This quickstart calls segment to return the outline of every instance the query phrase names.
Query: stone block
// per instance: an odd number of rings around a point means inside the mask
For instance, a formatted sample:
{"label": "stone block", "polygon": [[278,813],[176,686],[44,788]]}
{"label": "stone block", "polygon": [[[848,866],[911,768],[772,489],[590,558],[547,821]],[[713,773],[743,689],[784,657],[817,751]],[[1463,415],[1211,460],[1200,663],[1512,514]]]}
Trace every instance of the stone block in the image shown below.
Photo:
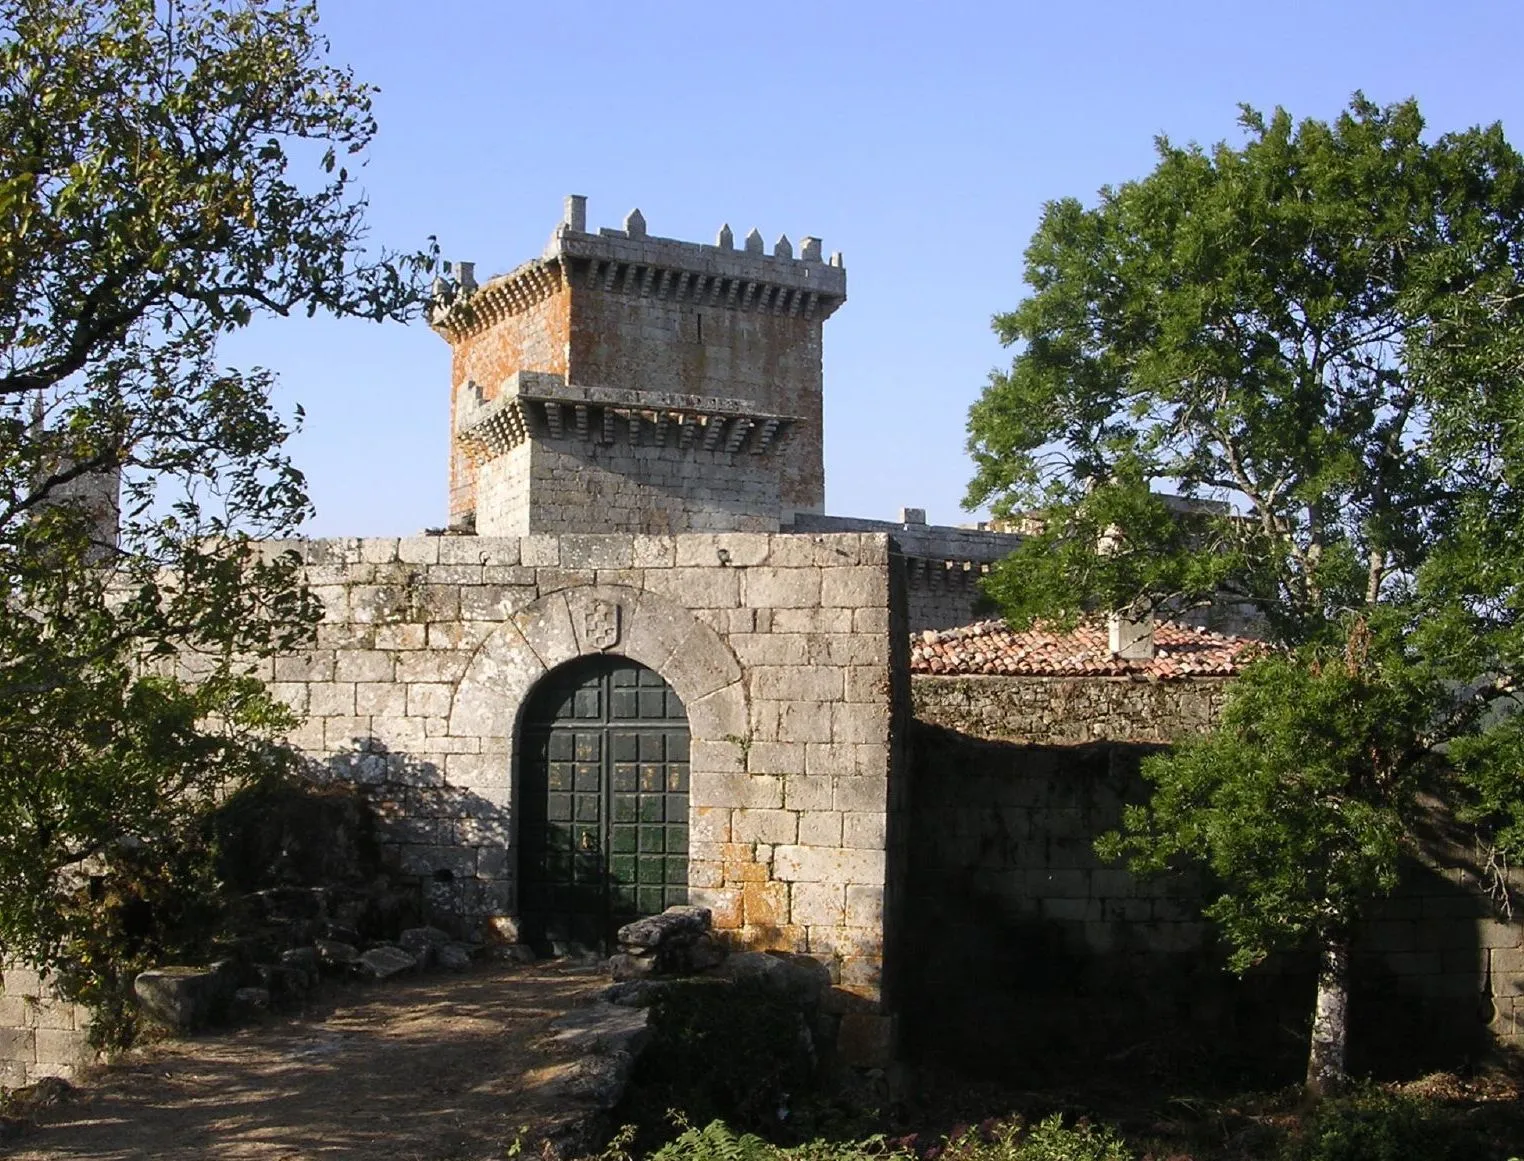
{"label": "stone block", "polygon": [[882,929],[883,917],[883,887],[854,884],[845,888],[845,921],[848,926],[863,928]]}
{"label": "stone block", "polygon": [[0,1027],[0,1060],[28,1063],[33,1063],[36,1059],[36,1037],[35,1030],[30,1028]]}
{"label": "stone block", "polygon": [[888,569],[870,567],[822,569],[819,602],[823,607],[856,609],[871,608],[888,608]]}
{"label": "stone block", "polygon": [[740,607],[738,571],[726,568],[673,568],[667,569],[652,569],[646,577],[646,588],[688,609],[712,608],[721,609]]}
{"label": "stone block", "polygon": [[460,681],[472,659],[470,653],[433,650],[422,650],[398,653],[395,680],[406,683],[442,683],[453,684]]}
{"label": "stone block", "polygon": [[379,649],[347,649],[334,657],[335,668],[334,681],[390,681],[396,674],[396,655]]}
{"label": "stone block", "polygon": [[885,855],[882,850],[854,850],[808,847],[796,845],[781,845],[774,848],[773,873],[777,879],[792,882],[821,882],[878,885],[884,882]]}
{"label": "stone block", "polygon": [[801,608],[812,609],[820,606],[821,574],[817,568],[792,568],[756,567],[745,570],[743,575],[742,604],[755,608]]}
{"label": "stone block", "polygon": [[834,805],[834,779],[827,776],[813,776],[802,774],[791,774],[784,782],[784,804],[787,809],[804,812],[831,811]]}
{"label": "stone block", "polygon": [[788,887],[785,883],[763,881],[746,883],[742,888],[743,912],[743,925],[750,928],[782,927],[790,923],[789,896]]}
{"label": "stone block", "polygon": [[731,834],[735,842],[762,842],[772,844],[791,844],[798,840],[798,814],[785,809],[767,809],[741,808],[733,811],[731,818]]}
{"label": "stone block", "polygon": [[845,812],[881,812],[887,810],[888,796],[888,778],[882,774],[851,774],[832,778],[833,794],[833,809]]}
{"label": "stone block", "polygon": [[399,948],[382,945],[363,951],[358,958],[359,970],[366,979],[382,980],[416,970],[419,961],[413,956]]}
{"label": "stone block", "polygon": [[843,815],[842,847],[851,848],[876,849],[884,847],[886,840],[886,825],[887,815],[883,812],[848,812]]}
{"label": "stone block", "polygon": [[607,534],[594,535],[565,534],[559,537],[559,551],[558,560],[560,567],[578,569],[623,569],[633,567],[633,539],[630,535]]}
{"label": "stone block", "polygon": [[335,677],[336,661],[334,652],[325,650],[278,657],[274,658],[274,680],[278,682],[332,682]]}
{"label": "stone block", "polygon": [[695,769],[691,775],[690,802],[693,807],[733,807],[777,809],[783,807],[783,779],[773,776],[744,774],[714,773]]}
{"label": "stone block", "polygon": [[797,699],[818,702],[829,702],[840,699],[843,694],[843,672],[840,668],[803,666],[757,666],[747,674],[750,696],[756,700],[791,701]]}
{"label": "stone block", "polygon": [[793,922],[812,927],[837,927],[843,924],[845,917],[845,886],[839,882],[801,882],[793,882],[790,888],[790,914]]}
{"label": "stone block", "polygon": [[527,567],[556,567],[559,563],[559,537],[551,535],[531,535],[520,538],[519,543],[520,563]]}
{"label": "stone block", "polygon": [[388,683],[368,683],[356,683],[354,705],[356,714],[384,718],[401,718],[407,716],[407,686]]}
{"label": "stone block", "polygon": [[635,567],[644,569],[649,568],[671,568],[676,564],[678,539],[687,539],[661,536],[635,535],[632,539],[632,560]]}
{"label": "stone block", "polygon": [[406,696],[406,713],[411,716],[426,717],[448,716],[451,706],[454,690],[452,684],[420,682],[403,686]]}
{"label": "stone block", "polygon": [[396,561],[409,564],[432,564],[438,561],[440,546],[445,538],[424,536],[400,538],[397,543]]}
{"label": "stone block", "polygon": [[741,683],[737,681],[687,703],[690,729],[693,737],[710,740],[744,736],[748,730],[745,696]]}
{"label": "stone block", "polygon": [[492,622],[505,620],[534,601],[540,591],[533,585],[482,584],[462,588],[460,595],[461,616],[465,621]]}
{"label": "stone block", "polygon": [[134,993],[140,1009],[149,1020],[180,1033],[196,1031],[223,1017],[231,1003],[236,984],[236,977],[229,967],[204,968],[180,966],[168,966],[139,973],[134,982]]}
{"label": "stone block", "polygon": [[842,822],[843,816],[840,812],[811,810],[799,813],[798,841],[800,845],[809,846],[838,847],[842,846]]}

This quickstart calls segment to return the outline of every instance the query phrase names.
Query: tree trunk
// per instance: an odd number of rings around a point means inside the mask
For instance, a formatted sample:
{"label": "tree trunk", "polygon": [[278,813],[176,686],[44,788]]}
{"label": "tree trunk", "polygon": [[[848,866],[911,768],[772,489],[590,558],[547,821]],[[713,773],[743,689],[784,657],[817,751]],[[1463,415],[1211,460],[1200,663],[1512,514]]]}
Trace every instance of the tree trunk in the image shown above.
{"label": "tree trunk", "polygon": [[1343,1087],[1346,1080],[1350,967],[1350,936],[1343,932],[1324,937],[1320,952],[1314,1017],[1305,1086],[1309,1095],[1316,1097],[1330,1096]]}

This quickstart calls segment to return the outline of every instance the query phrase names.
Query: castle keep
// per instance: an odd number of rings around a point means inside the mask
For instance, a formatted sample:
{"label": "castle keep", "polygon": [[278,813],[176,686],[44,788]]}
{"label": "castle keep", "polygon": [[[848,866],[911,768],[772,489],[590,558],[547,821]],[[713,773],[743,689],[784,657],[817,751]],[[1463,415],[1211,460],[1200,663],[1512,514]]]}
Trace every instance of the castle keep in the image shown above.
{"label": "castle keep", "polygon": [[727,225],[713,247],[648,236],[639,210],[630,213],[622,230],[587,231],[585,199],[573,195],[544,255],[478,287],[469,266],[460,267],[459,297],[432,322],[453,348],[450,516],[452,524],[492,536],[543,533],[778,531],[801,513],[823,512],[821,337],[823,321],[845,300],[845,274],[839,254],[823,260],[820,239],[805,237],[797,257],[785,236],[767,253],[756,229],[737,250]]}

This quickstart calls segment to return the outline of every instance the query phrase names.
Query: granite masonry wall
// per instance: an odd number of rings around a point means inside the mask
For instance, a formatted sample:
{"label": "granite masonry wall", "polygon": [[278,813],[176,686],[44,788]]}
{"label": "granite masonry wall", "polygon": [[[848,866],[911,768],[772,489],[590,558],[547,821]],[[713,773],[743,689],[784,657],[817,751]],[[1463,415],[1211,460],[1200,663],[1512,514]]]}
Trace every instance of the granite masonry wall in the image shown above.
{"label": "granite masonry wall", "polygon": [[[919,1050],[1008,1065],[1045,1049],[1064,1053],[1185,1037],[1296,1067],[1311,1006],[1311,963],[1299,956],[1274,958],[1240,979],[1225,971],[1223,951],[1199,913],[1203,886],[1190,875],[1144,882],[1093,854],[1094,839],[1119,824],[1123,806],[1147,797],[1138,764],[1165,743],[1207,728],[1220,708],[1226,683],[1210,680],[1152,683],[1112,679],[952,678],[917,675],[911,683],[915,715],[909,801],[908,931],[907,1038]],[[1524,1048],[1524,924],[1503,918],[1484,890],[1476,852],[1434,811],[1397,894],[1377,908],[1357,938],[1353,1049],[1358,1068],[1450,1065],[1496,1044]]]}
{"label": "granite masonry wall", "polygon": [[50,981],[29,968],[6,966],[0,970],[0,1087],[10,1088],[30,1084],[46,1077],[75,1078],[80,1068],[94,1060],[96,1054],[89,1043],[90,1013],[85,1006],[61,999]]}
{"label": "granite masonry wall", "polygon": [[619,640],[606,648],[658,671],[684,701],[691,731],[690,898],[713,909],[715,925],[736,946],[806,953],[827,963],[843,1010],[843,1042],[869,1056],[887,1051],[888,1024],[882,1018],[883,918],[894,708],[905,669],[891,666],[891,587],[887,538],[860,534],[810,536],[731,533],[669,537],[607,535],[507,538],[464,537],[296,542],[265,549],[298,551],[327,613],[312,650],[269,663],[273,690],[307,718],[292,740],[323,774],[363,785],[383,819],[385,850],[398,868],[416,878],[437,919],[516,939],[517,884],[514,857],[514,744],[518,711],[537,679],[563,662],[602,650],[590,627],[614,616]]}

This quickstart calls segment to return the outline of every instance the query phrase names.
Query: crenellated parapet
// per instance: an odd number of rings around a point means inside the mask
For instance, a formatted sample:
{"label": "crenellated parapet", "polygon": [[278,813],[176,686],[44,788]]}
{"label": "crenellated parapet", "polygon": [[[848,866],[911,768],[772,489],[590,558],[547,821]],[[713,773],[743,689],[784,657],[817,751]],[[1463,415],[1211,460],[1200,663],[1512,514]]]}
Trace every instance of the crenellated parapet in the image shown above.
{"label": "crenellated parapet", "polygon": [[788,235],[780,235],[768,255],[761,232],[753,228],[737,250],[729,225],[722,226],[714,246],[649,235],[640,210],[630,212],[622,229],[603,227],[592,233],[586,229],[586,198],[569,196],[565,213],[542,256],[477,286],[471,277],[458,278],[453,300],[431,313],[431,324],[451,341],[478,333],[551,297],[566,283],[610,293],[718,308],[824,320],[846,300],[846,279],[841,253],[824,260],[820,238],[803,237],[797,257]]}

